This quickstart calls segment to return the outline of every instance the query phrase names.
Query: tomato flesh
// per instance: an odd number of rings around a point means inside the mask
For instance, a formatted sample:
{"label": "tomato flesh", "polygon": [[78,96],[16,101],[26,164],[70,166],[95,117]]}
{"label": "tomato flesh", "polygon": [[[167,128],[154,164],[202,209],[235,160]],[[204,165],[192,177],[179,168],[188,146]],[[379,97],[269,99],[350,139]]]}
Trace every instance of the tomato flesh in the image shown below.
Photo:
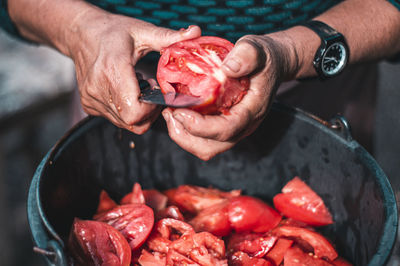
{"label": "tomato flesh", "polygon": [[308,243],[313,249],[315,255],[319,258],[328,258],[331,262],[339,256],[336,251],[327,239],[318,233],[305,228],[296,227],[292,226],[280,226],[273,230],[274,234],[280,237],[299,238],[304,241]]}
{"label": "tomato flesh", "polygon": [[241,196],[230,199],[229,212],[228,210],[229,221],[232,227],[238,232],[252,231],[255,232],[266,232],[272,229],[278,225],[282,217],[271,207],[269,205],[258,199],[250,196]]}
{"label": "tomato flesh", "polygon": [[122,266],[126,266],[130,265],[131,259],[131,250],[129,244],[122,234],[111,226],[107,224],[100,222],[88,220],[80,220],[76,218],[73,224],[69,240],[69,248],[74,257],[76,265],[99,265]]}
{"label": "tomato flesh", "polygon": [[331,266],[332,264],[324,260],[317,258],[314,257],[313,254],[308,254],[302,251],[299,247],[295,246],[290,248],[286,251],[286,252],[284,256],[284,265],[287,266]]}
{"label": "tomato flesh", "polygon": [[162,49],[157,71],[157,79],[161,88],[164,93],[177,92],[199,97],[201,98],[201,103],[191,108],[204,114],[226,113],[229,108],[240,101],[247,92],[249,85],[249,81],[248,77],[238,79],[228,78],[221,69],[222,62],[234,45],[230,42],[222,38],[209,36],[203,36],[198,38],[175,43],[166,48]]}
{"label": "tomato flesh", "polygon": [[122,233],[123,236],[127,238],[130,246],[132,250],[138,249],[144,242],[149,235],[153,227],[154,223],[154,214],[152,209],[144,204],[138,203],[131,204],[121,205],[105,213],[103,213],[94,217],[95,220],[107,223],[115,228]]}
{"label": "tomato flesh", "polygon": [[297,177],[296,177],[287,183],[282,190],[283,193],[277,194],[273,199],[275,208],[287,217],[300,221],[313,226],[321,226],[328,225],[333,223],[332,216],[322,200],[310,187]]}

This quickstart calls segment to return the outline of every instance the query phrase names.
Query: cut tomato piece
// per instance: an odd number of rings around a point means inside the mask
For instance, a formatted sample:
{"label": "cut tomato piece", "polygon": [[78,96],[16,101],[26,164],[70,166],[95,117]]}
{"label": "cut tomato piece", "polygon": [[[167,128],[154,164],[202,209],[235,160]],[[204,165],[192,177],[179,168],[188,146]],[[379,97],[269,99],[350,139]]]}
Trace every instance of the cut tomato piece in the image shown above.
{"label": "cut tomato piece", "polygon": [[208,208],[212,206],[223,202],[227,199],[240,195],[240,190],[233,190],[229,192],[225,192],[218,189],[212,188],[206,188],[198,186],[190,185],[182,185],[175,189],[166,191],[166,194],[171,204],[175,205],[184,212],[197,213],[204,209]]}
{"label": "cut tomato piece", "polygon": [[266,257],[275,263],[275,265],[280,265],[283,260],[284,256],[284,255],[288,249],[292,246],[293,242],[293,240],[286,239],[282,238],[279,238],[273,247],[268,253]]}
{"label": "cut tomato piece", "polygon": [[247,76],[239,79],[228,78],[221,69],[222,62],[234,45],[227,40],[217,37],[203,36],[198,38],[175,43],[168,47],[161,50],[161,57],[158,63],[157,76],[158,81],[163,93],[177,92],[199,97],[202,102],[198,105],[191,108],[204,114],[213,114],[222,112],[226,113],[229,108],[240,101],[246,93],[249,87],[249,80]]}
{"label": "cut tomato piece", "polygon": [[229,217],[229,221],[233,229],[234,229],[238,232],[250,231],[257,232],[266,232],[272,229],[278,225],[282,217],[271,207],[269,205],[258,199],[250,196],[241,196],[230,199],[228,215]]}
{"label": "cut tomato piece", "polygon": [[152,208],[155,212],[159,211],[165,208],[166,208],[167,203],[168,199],[167,196],[166,196],[157,190],[153,189],[149,189],[151,190],[143,190],[144,200],[145,198],[145,204]]}
{"label": "cut tomato piece", "polygon": [[231,232],[231,228],[228,217],[229,203],[226,199],[224,202],[214,205],[199,212],[189,223],[192,225],[196,232],[206,231],[211,233],[217,236],[227,236]]}
{"label": "cut tomato piece", "polygon": [[132,189],[132,192],[131,192],[127,194],[121,199],[120,204],[143,203],[142,204],[146,203],[145,202],[145,197],[144,197],[142,189],[139,183],[135,183]]}
{"label": "cut tomato piece", "polygon": [[312,254],[308,254],[302,251],[299,247],[293,246],[287,250],[284,256],[284,265],[287,266],[332,266],[332,264],[324,260],[317,258]]}
{"label": "cut tomato piece", "polygon": [[157,252],[149,252],[143,249],[141,254],[138,260],[139,265],[144,266],[159,266],[166,265],[166,257],[164,254]]}
{"label": "cut tomato piece", "polygon": [[127,241],[121,233],[110,225],[102,222],[86,220],[80,220],[75,218],[69,238],[68,247],[74,259],[74,265],[99,265],[122,266],[126,266],[130,265],[131,259],[131,249]]}
{"label": "cut tomato piece", "polygon": [[149,235],[153,227],[154,223],[154,214],[152,209],[144,204],[137,203],[131,204],[121,205],[105,213],[98,215],[94,217],[95,220],[107,223],[115,228],[122,233],[123,236],[127,239],[132,250],[138,249],[144,242]]}
{"label": "cut tomato piece", "polygon": [[169,245],[169,249],[167,257],[167,264],[171,255],[170,252],[174,254],[178,253],[186,258],[191,260],[197,264],[206,266],[213,265],[227,265],[227,261],[225,257],[225,246],[223,240],[222,240],[208,232],[202,232],[198,233],[185,235],[178,239],[174,241]]}
{"label": "cut tomato piece", "polygon": [[287,183],[282,190],[283,193],[277,194],[273,199],[275,208],[285,216],[314,226],[321,226],[328,225],[333,223],[332,216],[322,200],[310,187],[297,177],[296,177]]}
{"label": "cut tomato piece", "polygon": [[114,200],[113,201],[105,190],[102,190],[99,197],[99,202],[96,214],[99,214],[107,211],[112,209],[117,206],[117,204]]}
{"label": "cut tomato piece", "polygon": [[320,234],[316,232],[303,228],[291,226],[279,226],[273,230],[273,234],[282,237],[295,238],[299,238],[304,241],[308,243],[313,249],[315,255],[319,258],[326,258],[332,261],[338,257],[338,255],[336,251],[327,239]]}
{"label": "cut tomato piece", "polygon": [[270,262],[264,259],[260,258],[250,257],[247,253],[240,251],[236,251],[229,259],[229,265],[236,266],[272,266],[274,265]]}
{"label": "cut tomato piece", "polygon": [[241,234],[233,234],[229,240],[228,245],[228,252],[231,253],[238,251],[241,251],[246,253],[252,257],[256,257],[261,258],[265,256],[271,249],[274,245],[278,238],[275,236],[256,233],[245,233]]}

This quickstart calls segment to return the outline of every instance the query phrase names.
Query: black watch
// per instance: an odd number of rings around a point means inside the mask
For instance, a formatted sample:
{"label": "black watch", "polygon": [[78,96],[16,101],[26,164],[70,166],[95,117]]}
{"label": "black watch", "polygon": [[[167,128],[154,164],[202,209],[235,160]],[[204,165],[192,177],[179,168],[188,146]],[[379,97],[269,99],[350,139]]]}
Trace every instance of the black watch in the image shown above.
{"label": "black watch", "polygon": [[338,75],[344,69],[347,64],[349,56],[349,49],[345,39],[343,35],[323,22],[314,20],[300,24],[314,31],[319,36],[321,40],[321,44],[316,53],[313,61],[313,65],[317,72],[320,78],[324,79],[332,77]]}

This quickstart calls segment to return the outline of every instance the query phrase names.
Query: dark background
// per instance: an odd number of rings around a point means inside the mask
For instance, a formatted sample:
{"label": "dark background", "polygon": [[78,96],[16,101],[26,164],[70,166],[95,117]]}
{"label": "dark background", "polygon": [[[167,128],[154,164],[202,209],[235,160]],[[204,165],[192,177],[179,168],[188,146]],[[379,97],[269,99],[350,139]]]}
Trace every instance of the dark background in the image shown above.
{"label": "dark background", "polygon": [[[48,48],[25,44],[11,39],[0,30],[0,215],[0,264],[5,266],[24,265],[44,265],[44,261],[31,250],[33,246],[26,216],[26,199],[30,181],[38,164],[47,152],[56,142],[73,124],[71,108],[72,96],[75,85],[73,65],[70,60]],[[374,156],[389,178],[399,199],[400,190],[400,66],[381,62],[379,66],[379,87],[377,102],[377,114],[375,119]],[[388,266],[400,265],[399,250],[396,246],[394,254]]]}

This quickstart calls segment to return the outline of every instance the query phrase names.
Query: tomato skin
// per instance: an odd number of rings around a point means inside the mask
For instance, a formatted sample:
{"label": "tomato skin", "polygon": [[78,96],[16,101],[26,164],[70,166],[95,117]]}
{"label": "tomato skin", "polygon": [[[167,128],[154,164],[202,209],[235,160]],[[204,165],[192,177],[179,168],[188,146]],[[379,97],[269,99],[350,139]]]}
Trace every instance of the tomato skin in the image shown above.
{"label": "tomato skin", "polygon": [[313,226],[321,226],[328,225],[333,223],[332,216],[322,200],[310,187],[297,177],[296,177],[287,183],[282,190],[283,193],[277,194],[273,199],[275,208],[284,215],[295,220],[300,221]]}
{"label": "tomato skin", "polygon": [[68,248],[73,256],[75,265],[99,265],[122,266],[126,266],[130,265],[131,257],[131,250],[127,241],[118,230],[115,229],[111,226],[105,223],[88,220],[82,220],[75,218],[69,238]]}
{"label": "tomato skin", "polygon": [[276,265],[280,265],[283,260],[284,256],[284,255],[288,249],[292,246],[293,242],[293,240],[281,238],[279,238],[271,250],[268,252],[267,257],[270,260]]}
{"label": "tomato skin", "polygon": [[95,220],[107,223],[115,228],[122,233],[123,236],[128,239],[129,244],[132,250],[138,249],[144,242],[149,235],[153,227],[154,223],[154,214],[152,209],[144,204],[138,203],[131,204],[121,205],[105,213],[103,213],[94,217]]}
{"label": "tomato skin", "polygon": [[272,266],[274,265],[270,262],[264,259],[260,258],[250,257],[247,253],[240,251],[236,251],[229,259],[229,265],[236,266]]}
{"label": "tomato skin", "polygon": [[212,188],[206,188],[198,186],[190,185],[181,185],[176,189],[172,189],[165,192],[167,196],[170,203],[171,204],[175,205],[183,212],[197,213],[201,211],[214,205],[219,204],[223,202],[227,199],[240,195],[241,191],[239,190],[233,190],[229,192],[225,192],[218,189]]}
{"label": "tomato skin", "polygon": [[99,197],[99,202],[96,214],[99,214],[107,211],[112,209],[117,206],[117,204],[114,200],[113,201],[105,190],[102,190]]}
{"label": "tomato skin", "polygon": [[203,36],[198,38],[185,41],[178,42],[166,48],[162,49],[157,71],[157,79],[161,88],[163,93],[174,92],[178,92],[200,97],[203,101],[198,105],[191,108],[204,114],[226,113],[229,108],[241,100],[246,93],[249,87],[249,80],[247,76],[239,79],[228,78],[221,69],[222,62],[229,52],[233,49],[234,45],[227,40],[217,37],[207,36]]}
{"label": "tomato skin", "polygon": [[209,232],[217,236],[227,236],[231,232],[231,228],[228,216],[229,203],[226,199],[225,201],[202,210],[189,222],[192,225],[196,232],[205,231]]}
{"label": "tomato skin", "polygon": [[271,207],[269,205],[258,199],[250,196],[241,196],[230,199],[230,203],[228,213],[229,221],[233,229],[234,229],[238,232],[252,231],[255,232],[266,232],[272,229],[278,225],[282,217]]}
{"label": "tomato skin", "polygon": [[151,253],[143,249],[141,254],[138,260],[138,263],[142,266],[157,266],[166,265],[166,256],[158,252],[155,252]]}
{"label": "tomato skin", "polygon": [[299,247],[295,246],[293,246],[287,250],[284,256],[284,265],[287,266],[331,266],[332,264],[324,260],[315,257],[302,251]]}
{"label": "tomato skin", "polygon": [[268,235],[259,233],[235,233],[231,235],[228,241],[227,248],[229,253],[231,254],[235,252],[240,251],[244,252],[252,257],[262,258],[268,253],[275,244],[278,239],[278,237],[272,235]]}
{"label": "tomato skin", "polygon": [[145,202],[145,198],[141,187],[139,183],[135,183],[132,189],[132,192],[131,192],[127,194],[121,199],[120,203],[121,205],[135,203],[140,203],[144,204]]}
{"label": "tomato skin", "polygon": [[328,258],[331,262],[339,256],[336,251],[327,239],[318,233],[305,228],[296,227],[292,226],[279,226],[272,231],[273,234],[280,237],[299,238],[304,241],[308,243],[314,250],[314,254],[319,258]]}

